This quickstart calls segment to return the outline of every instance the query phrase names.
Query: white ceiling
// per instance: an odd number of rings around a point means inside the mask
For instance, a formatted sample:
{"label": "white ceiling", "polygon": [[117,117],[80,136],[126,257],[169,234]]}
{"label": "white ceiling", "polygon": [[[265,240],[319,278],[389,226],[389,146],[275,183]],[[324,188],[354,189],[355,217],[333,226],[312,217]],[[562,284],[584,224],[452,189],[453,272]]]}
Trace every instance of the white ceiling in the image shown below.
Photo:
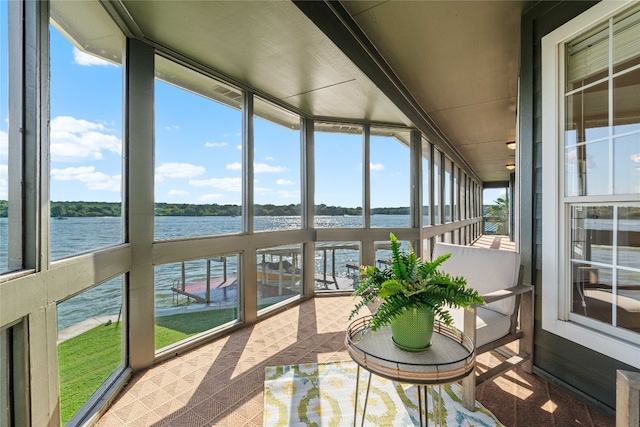
{"label": "white ceiling", "polygon": [[[510,176],[504,165],[516,154],[506,147],[506,142],[516,139],[516,110],[520,36],[520,15],[529,2],[509,1],[343,1],[330,7],[343,6],[376,49],[416,101],[421,114],[426,113],[447,138],[444,144],[450,144],[483,181],[506,181]],[[174,51],[230,79],[239,85],[250,88],[316,117],[349,119],[414,125],[405,110],[397,107],[389,100],[384,89],[374,83],[344,51],[343,46],[336,45],[296,4],[287,0],[269,1],[146,1],[123,0],[108,7],[126,25],[131,35],[148,41],[169,52]]]}
{"label": "white ceiling", "polygon": [[516,115],[520,38],[520,18],[526,2],[510,1],[341,1],[344,6],[420,105],[484,181],[501,181],[509,178],[505,165],[516,153],[505,144],[516,139]]}

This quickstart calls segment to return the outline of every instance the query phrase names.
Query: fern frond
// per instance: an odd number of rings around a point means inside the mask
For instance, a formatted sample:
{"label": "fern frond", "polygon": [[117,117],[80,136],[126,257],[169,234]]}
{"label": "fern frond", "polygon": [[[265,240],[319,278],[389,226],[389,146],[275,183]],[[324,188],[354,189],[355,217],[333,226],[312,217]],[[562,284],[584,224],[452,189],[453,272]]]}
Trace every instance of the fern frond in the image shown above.
{"label": "fern frond", "polygon": [[454,277],[438,269],[452,254],[441,255],[431,262],[421,260],[411,247],[408,252],[401,252],[399,242],[394,234],[390,233],[392,257],[391,268],[383,269],[372,266],[361,266],[361,279],[352,295],[362,298],[355,306],[350,315],[351,320],[361,309],[379,298],[383,300],[367,325],[372,330],[376,330],[388,324],[406,309],[424,307],[433,309],[435,317],[448,326],[452,325],[453,320],[447,309],[451,308],[468,307],[475,304],[484,304],[483,300],[476,290],[468,287],[464,277]]}

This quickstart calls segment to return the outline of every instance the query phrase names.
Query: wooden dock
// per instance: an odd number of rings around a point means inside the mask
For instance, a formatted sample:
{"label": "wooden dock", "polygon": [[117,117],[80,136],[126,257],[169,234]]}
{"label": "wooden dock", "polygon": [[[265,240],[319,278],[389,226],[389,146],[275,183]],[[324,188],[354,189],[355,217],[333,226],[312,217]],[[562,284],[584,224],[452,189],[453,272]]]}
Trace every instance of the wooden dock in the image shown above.
{"label": "wooden dock", "polygon": [[208,303],[220,300],[226,300],[229,296],[230,291],[234,291],[237,296],[237,278],[233,276],[227,276],[226,279],[222,277],[194,282],[181,283],[176,286],[172,286],[171,289],[174,293],[175,298],[174,302],[177,302],[177,296],[181,294],[202,303]]}

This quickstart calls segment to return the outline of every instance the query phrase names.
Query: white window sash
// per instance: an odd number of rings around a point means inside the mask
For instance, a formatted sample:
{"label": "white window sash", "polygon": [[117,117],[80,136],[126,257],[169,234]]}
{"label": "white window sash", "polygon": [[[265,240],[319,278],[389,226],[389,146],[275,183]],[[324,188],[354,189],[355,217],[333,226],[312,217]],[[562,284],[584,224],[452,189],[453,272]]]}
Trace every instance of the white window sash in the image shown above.
{"label": "white window sash", "polygon": [[[570,213],[565,209],[564,186],[564,110],[565,80],[564,44],[568,41],[626,8],[632,1],[605,1],[599,3],[559,28],[542,38],[542,164],[546,166],[542,178],[542,280],[542,329],[632,366],[640,369],[640,345],[601,332],[582,324],[570,321],[569,311],[570,289],[565,283],[569,283],[566,254],[564,249],[570,240],[567,217]],[[581,202],[587,202],[586,198],[579,198]]]}

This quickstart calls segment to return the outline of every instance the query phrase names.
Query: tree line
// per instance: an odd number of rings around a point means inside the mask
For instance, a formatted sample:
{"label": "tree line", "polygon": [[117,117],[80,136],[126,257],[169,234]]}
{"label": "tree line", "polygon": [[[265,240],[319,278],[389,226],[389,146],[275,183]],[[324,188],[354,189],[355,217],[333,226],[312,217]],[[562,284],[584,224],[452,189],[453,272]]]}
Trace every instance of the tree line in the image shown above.
{"label": "tree line", "polygon": [[[121,217],[121,204],[116,202],[93,202],[80,201],[76,202],[51,202],[51,217]],[[237,205],[155,203],[155,216],[238,216],[242,214],[241,207]],[[301,214],[300,204],[278,205],[267,204],[254,206],[254,216],[296,216]],[[362,207],[352,208],[320,204],[315,206],[315,215],[341,216],[348,215],[362,216]],[[503,217],[508,216],[508,200],[498,199],[494,205],[484,205],[484,216]],[[410,211],[409,207],[386,207],[372,209],[372,215],[408,215]],[[590,217],[601,218],[610,218],[613,210],[609,207],[592,207],[589,212]],[[636,208],[620,209],[619,219],[640,219],[640,210]],[[8,200],[0,200],[0,218],[6,218],[8,214]]]}
{"label": "tree line", "polygon": [[[121,217],[121,203],[113,202],[99,202],[76,201],[72,202],[50,202],[51,217]],[[228,204],[223,205],[215,204],[189,204],[155,203],[155,216],[240,216],[243,212],[241,206]],[[254,206],[254,216],[294,216],[302,213],[300,204],[279,205],[266,204]],[[353,208],[336,206],[329,206],[325,204],[320,204],[315,206],[315,214],[336,216],[353,215],[357,216],[362,215],[362,207]],[[371,214],[409,215],[409,207],[395,207],[393,208],[373,208]],[[8,201],[0,199],[0,217],[6,218],[8,214]]]}

